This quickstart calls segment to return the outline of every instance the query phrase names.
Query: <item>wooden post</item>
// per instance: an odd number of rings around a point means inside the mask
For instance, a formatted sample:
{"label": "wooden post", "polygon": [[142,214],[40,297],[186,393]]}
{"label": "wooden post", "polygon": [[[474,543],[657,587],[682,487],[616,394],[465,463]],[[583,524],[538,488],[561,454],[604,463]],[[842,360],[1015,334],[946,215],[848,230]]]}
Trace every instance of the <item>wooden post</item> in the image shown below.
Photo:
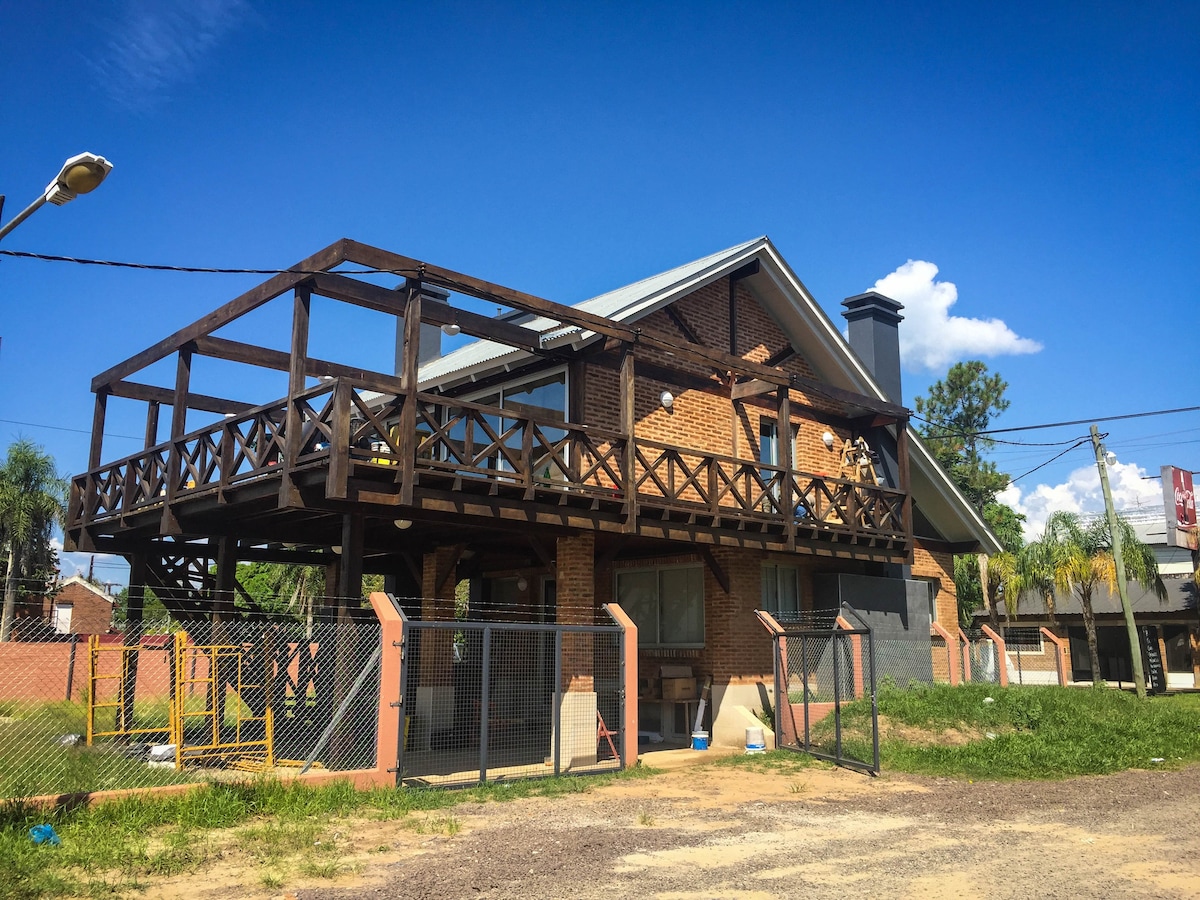
{"label": "wooden post", "polygon": [[904,495],[902,503],[902,526],[905,536],[907,551],[907,563],[911,565],[914,561],[915,547],[913,536],[909,444],[907,432],[907,420],[902,419],[896,422],[898,486]]}
{"label": "wooden post", "polygon": [[[237,542],[235,537],[221,536],[217,542],[216,580],[212,605],[212,615],[211,643],[219,647],[226,646],[236,643],[232,625],[235,612],[234,593],[236,588]],[[212,706],[217,734],[223,724],[227,676],[236,679],[236,671],[222,673],[217,664],[220,651],[214,650],[210,662],[213,679],[212,690]]]}
{"label": "wooden post", "polygon": [[[334,671],[334,696],[339,700],[347,695],[367,656],[374,648],[356,647],[357,630],[350,609],[361,605],[362,585],[362,562],[364,539],[364,520],[361,514],[347,513],[342,516],[342,547],[338,586]],[[354,743],[354,732],[361,727],[358,716],[351,714],[343,718],[336,728],[330,742],[331,768],[346,768],[352,760]]]}
{"label": "wooden post", "polygon": [[625,438],[626,444],[621,466],[622,488],[624,494],[625,532],[636,532],[637,506],[635,416],[635,362],[632,344],[624,344],[622,350],[619,379],[619,429]]}
{"label": "wooden post", "polygon": [[[147,569],[147,557],[144,550],[134,553],[130,558],[130,581],[127,594],[126,621],[123,644],[126,648],[139,646],[143,630],[145,584]],[[122,654],[122,681],[120,693],[121,703],[118,713],[117,729],[122,731],[134,728],[137,672],[138,668],[138,650],[123,649]]]}
{"label": "wooden post", "polygon": [[352,387],[340,378],[334,388],[334,392],[331,419],[331,441],[329,465],[326,478],[326,497],[330,499],[345,499],[347,495],[350,464],[350,449],[351,441],[350,424],[352,400]]}
{"label": "wooden post", "polygon": [[165,478],[166,502],[164,506],[160,528],[161,534],[178,534],[182,531],[172,508],[182,477],[179,439],[186,433],[187,413],[193,345],[189,344],[179,348],[177,357],[176,383],[172,402],[171,427],[171,441]]}
{"label": "wooden post", "polygon": [[294,292],[292,333],[289,361],[289,376],[287,404],[285,418],[285,447],[281,466],[278,504],[280,508],[294,507],[302,505],[298,491],[292,479],[292,471],[302,450],[302,435],[304,424],[297,405],[297,395],[303,392],[306,384],[305,373],[306,369],[310,321],[311,289],[306,285],[298,285]]}
{"label": "wooden post", "polygon": [[101,389],[96,392],[94,406],[92,430],[88,466],[89,471],[95,469],[101,464],[102,458],[103,435],[105,424],[108,389]]}
{"label": "wooden post", "polygon": [[153,400],[148,402],[146,424],[145,428],[144,449],[149,449],[157,444],[158,428],[161,403]]}
{"label": "wooden post", "polygon": [[779,386],[778,393],[777,438],[779,451],[778,456],[779,464],[783,471],[779,500],[785,519],[785,531],[787,538],[789,551],[795,551],[796,529],[795,502],[792,494],[793,474],[793,449],[790,404],[790,389],[786,386]]}
{"label": "wooden post", "polygon": [[400,499],[402,505],[409,506],[413,503],[416,452],[418,443],[416,432],[416,412],[420,347],[421,305],[420,282],[413,282],[409,289],[405,312],[402,354],[401,388],[404,394],[404,400],[399,422],[401,459],[397,477],[400,482]]}

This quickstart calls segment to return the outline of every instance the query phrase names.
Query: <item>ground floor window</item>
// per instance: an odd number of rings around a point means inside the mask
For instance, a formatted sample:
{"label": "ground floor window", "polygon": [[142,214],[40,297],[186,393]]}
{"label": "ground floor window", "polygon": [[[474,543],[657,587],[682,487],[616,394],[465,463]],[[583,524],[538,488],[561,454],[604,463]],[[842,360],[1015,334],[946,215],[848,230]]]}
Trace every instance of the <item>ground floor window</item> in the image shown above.
{"label": "ground floor window", "polygon": [[764,564],[762,568],[762,609],[769,612],[782,613],[798,613],[801,608],[800,601],[799,570],[794,566],[771,564]]}
{"label": "ground floor window", "polygon": [[704,644],[704,599],[702,566],[691,566],[641,569],[619,571],[616,575],[615,593],[617,601],[638,626],[638,643],[640,647],[702,648]]}

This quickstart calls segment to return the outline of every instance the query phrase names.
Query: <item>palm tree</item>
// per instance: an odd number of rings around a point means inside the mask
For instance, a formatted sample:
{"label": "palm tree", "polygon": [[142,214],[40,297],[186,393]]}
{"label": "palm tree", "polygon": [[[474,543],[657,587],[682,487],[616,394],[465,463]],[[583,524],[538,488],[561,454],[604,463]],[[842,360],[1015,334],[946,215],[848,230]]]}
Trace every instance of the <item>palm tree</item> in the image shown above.
{"label": "palm tree", "polygon": [[[1103,583],[1112,591],[1116,588],[1116,569],[1112,551],[1112,541],[1107,522],[1098,519],[1085,527],[1074,513],[1055,512],[1047,522],[1045,532],[1032,558],[1037,561],[1036,574],[1043,584],[1047,574],[1051,574],[1055,586],[1062,591],[1073,591],[1080,602],[1087,639],[1094,683],[1102,682],[1092,599],[1096,588]],[[1118,517],[1117,526],[1120,531],[1127,578],[1148,589],[1153,589],[1161,601],[1166,599],[1166,589],[1159,574],[1153,549],[1141,541],[1127,521]]]}
{"label": "palm tree", "polygon": [[0,621],[0,643],[10,639],[15,610],[19,574],[38,545],[49,541],[51,527],[62,522],[65,516],[66,481],[58,477],[53,458],[27,439],[20,439],[9,446],[6,457],[0,468],[0,547],[6,556],[7,564],[2,617]]}

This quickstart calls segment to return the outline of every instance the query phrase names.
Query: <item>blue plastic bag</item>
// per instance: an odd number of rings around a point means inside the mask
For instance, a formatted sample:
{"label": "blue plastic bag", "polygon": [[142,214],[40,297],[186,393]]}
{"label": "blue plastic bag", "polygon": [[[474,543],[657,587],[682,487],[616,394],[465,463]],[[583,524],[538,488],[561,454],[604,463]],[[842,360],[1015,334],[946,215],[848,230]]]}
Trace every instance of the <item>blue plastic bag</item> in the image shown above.
{"label": "blue plastic bag", "polygon": [[42,824],[31,827],[29,832],[31,840],[37,844],[47,843],[53,846],[61,846],[61,840],[51,824]]}

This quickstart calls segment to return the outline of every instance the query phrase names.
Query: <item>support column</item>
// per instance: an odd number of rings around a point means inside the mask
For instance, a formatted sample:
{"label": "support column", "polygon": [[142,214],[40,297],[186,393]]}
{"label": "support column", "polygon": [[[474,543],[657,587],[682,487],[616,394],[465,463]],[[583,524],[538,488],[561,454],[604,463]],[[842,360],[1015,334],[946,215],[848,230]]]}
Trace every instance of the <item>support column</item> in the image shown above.
{"label": "support column", "polygon": [[[125,647],[138,647],[143,633],[144,603],[147,563],[146,552],[140,551],[130,557],[130,581],[127,594],[126,621],[123,643]],[[137,673],[138,669],[138,649],[122,651],[122,682],[120,694],[121,702],[118,711],[117,730],[127,730],[134,727]]]}
{"label": "support column", "polygon": [[[449,629],[426,629],[420,631],[419,672],[415,694],[416,706],[414,711],[416,732],[410,739],[410,746],[424,750],[431,750],[433,734],[452,728],[460,711],[456,710],[453,677],[453,631]],[[454,596],[456,579],[450,569],[454,566],[459,554],[458,548],[450,546],[424,554],[422,568],[422,593],[421,620],[426,621],[453,621],[455,609]],[[470,711],[464,710],[460,713],[467,716]]]}
{"label": "support column", "polygon": [[[595,765],[597,757],[597,702],[594,673],[595,638],[593,634],[566,632],[562,636],[560,700],[553,742],[560,742],[558,753],[562,769]],[[595,534],[588,532],[577,536],[559,537],[557,543],[556,586],[557,620],[560,624],[590,625],[595,623]],[[635,695],[636,685],[628,686]],[[615,728],[617,723],[605,723]]]}

